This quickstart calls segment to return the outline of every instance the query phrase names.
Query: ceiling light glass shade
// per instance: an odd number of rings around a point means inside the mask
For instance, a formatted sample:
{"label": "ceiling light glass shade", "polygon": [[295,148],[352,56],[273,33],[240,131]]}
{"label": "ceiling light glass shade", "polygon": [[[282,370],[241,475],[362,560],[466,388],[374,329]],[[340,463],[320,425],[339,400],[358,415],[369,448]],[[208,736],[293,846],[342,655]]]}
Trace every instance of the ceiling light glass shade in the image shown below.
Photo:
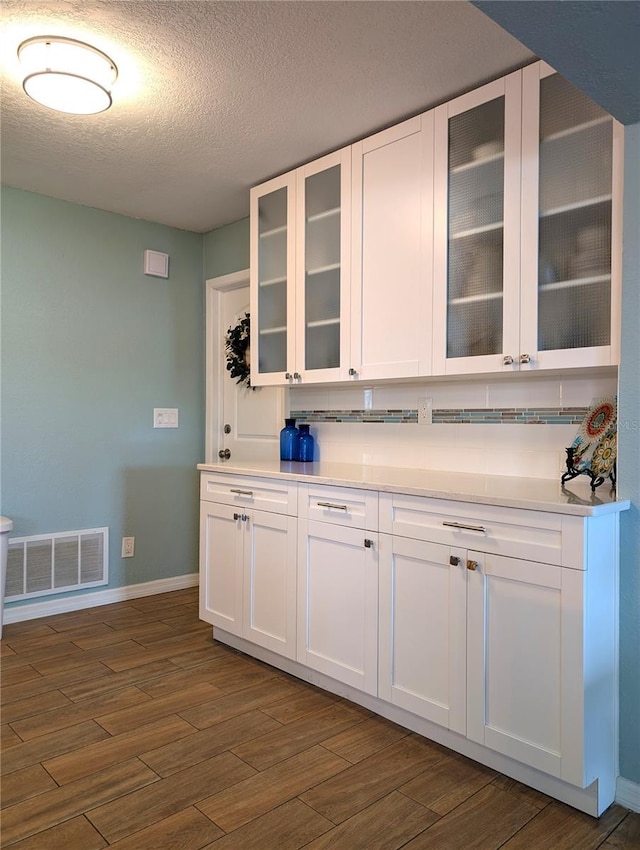
{"label": "ceiling light glass shade", "polygon": [[18,47],[18,56],[26,74],[23,84],[24,89],[28,96],[45,106],[62,112],[80,114],[91,114],[107,110],[112,103],[110,89],[117,77],[117,67],[106,54],[80,41],[59,37],[44,36],[28,39]]}

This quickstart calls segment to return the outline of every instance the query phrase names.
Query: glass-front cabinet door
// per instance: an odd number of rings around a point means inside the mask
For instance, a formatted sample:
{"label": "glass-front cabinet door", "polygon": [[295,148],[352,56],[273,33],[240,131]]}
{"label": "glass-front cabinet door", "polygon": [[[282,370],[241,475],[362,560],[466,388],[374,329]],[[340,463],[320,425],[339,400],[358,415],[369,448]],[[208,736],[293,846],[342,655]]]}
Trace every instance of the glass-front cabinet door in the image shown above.
{"label": "glass-front cabinet door", "polygon": [[283,384],[295,368],[295,298],[294,283],[295,261],[295,173],[291,172],[251,190],[250,244],[251,306],[251,380],[253,385]]}
{"label": "glass-front cabinet door", "polygon": [[297,291],[296,308],[296,370],[299,377],[293,383],[329,381],[346,378],[345,364],[349,355],[349,293],[350,231],[351,151],[346,148],[300,168],[296,171],[297,205],[297,243],[296,268]]}
{"label": "glass-front cabinet door", "polygon": [[516,362],[518,346],[520,263],[520,214],[521,74],[515,73],[443,105],[435,110],[434,219],[434,373],[455,374],[503,370]]}
{"label": "glass-front cabinet door", "polygon": [[523,209],[521,354],[528,358],[527,368],[610,365],[618,362],[619,291],[621,246],[621,199],[622,129],[610,115],[544,63],[538,63],[523,70]]}

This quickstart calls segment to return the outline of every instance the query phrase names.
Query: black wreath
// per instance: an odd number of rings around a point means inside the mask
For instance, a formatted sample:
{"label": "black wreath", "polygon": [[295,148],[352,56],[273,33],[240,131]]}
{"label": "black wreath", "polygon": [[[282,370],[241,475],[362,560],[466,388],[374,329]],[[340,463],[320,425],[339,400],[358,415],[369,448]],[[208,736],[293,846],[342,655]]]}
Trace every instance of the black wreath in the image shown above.
{"label": "black wreath", "polygon": [[225,343],[227,366],[231,378],[237,379],[236,383],[250,387],[250,366],[248,356],[250,345],[250,314],[246,312],[244,317],[234,326],[230,327],[227,332]]}

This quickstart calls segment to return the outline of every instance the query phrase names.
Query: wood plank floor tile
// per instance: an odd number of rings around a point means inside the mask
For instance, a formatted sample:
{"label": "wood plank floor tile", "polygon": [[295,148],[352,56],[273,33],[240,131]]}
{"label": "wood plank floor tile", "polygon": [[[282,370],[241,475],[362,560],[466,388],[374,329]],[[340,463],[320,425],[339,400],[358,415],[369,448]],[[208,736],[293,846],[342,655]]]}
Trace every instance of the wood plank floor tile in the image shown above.
{"label": "wood plank floor tile", "polygon": [[452,754],[444,755],[438,761],[410,782],[400,787],[400,791],[429,809],[443,816],[485,786],[492,782],[496,775],[494,771],[472,760]]}
{"label": "wood plank floor tile", "polygon": [[107,665],[115,672],[119,672],[149,663],[153,661],[165,659],[171,660],[171,657],[195,648],[201,648],[205,641],[209,640],[208,636],[198,635],[194,636],[190,635],[185,637],[172,638],[158,643],[149,648],[142,648],[113,660]]}
{"label": "wood plank floor tile", "polygon": [[441,758],[441,753],[428,742],[412,735],[351,766],[338,775],[314,786],[311,790],[301,796],[302,800],[336,824],[340,823],[413,778]]}
{"label": "wood plank floor tile", "polygon": [[20,737],[16,734],[8,723],[5,723],[0,726],[0,745],[3,751],[7,750],[9,748],[21,743]]}
{"label": "wood plank floor tile", "polygon": [[341,848],[352,850],[396,850],[430,826],[438,819],[438,815],[415,802],[394,791],[310,843],[304,850],[335,850]]}
{"label": "wood plank floor tile", "polygon": [[314,688],[309,688],[302,686],[299,695],[293,699],[286,699],[269,706],[264,710],[281,723],[286,724],[293,722],[320,709],[325,708],[337,702],[338,698],[332,694],[322,692]]}
{"label": "wood plank floor tile", "polygon": [[[137,687],[131,686],[93,699],[72,703],[58,691],[51,693],[57,694],[65,701],[62,708],[58,707],[12,723],[14,729],[24,741],[59,730],[70,726],[74,726],[88,719],[98,719],[103,715],[108,715],[120,710],[153,701]],[[36,700],[52,696],[49,694],[44,694]],[[11,710],[15,704],[8,705],[7,710]]]}
{"label": "wood plank floor tile", "polygon": [[84,816],[78,816],[11,845],[11,850],[100,850],[107,846],[106,842]]}
{"label": "wood plank floor tile", "polygon": [[519,796],[527,802],[539,809],[542,809],[552,802],[552,798],[511,778],[498,773],[492,781],[491,784],[505,791],[508,791]]}
{"label": "wood plank floor tile", "polygon": [[140,759],[161,776],[165,777],[219,754],[255,737],[282,727],[275,720],[258,711],[252,711],[197,732],[189,724],[192,734],[184,740],[178,740],[162,745],[158,744],[155,748],[141,751]]}
{"label": "wood plank floor tile", "polygon": [[[508,792],[503,791],[489,784],[439,820],[428,829],[407,844],[403,850],[451,850],[451,848],[464,848],[464,850],[496,850],[508,845],[508,839],[536,815],[542,816],[538,809]],[[546,850],[557,850],[553,843],[545,845]],[[533,850],[528,844],[528,850]],[[573,850],[578,850],[574,844]]]}
{"label": "wood plank floor tile", "polygon": [[152,697],[156,698],[183,688],[190,687],[196,684],[207,683],[217,686],[221,692],[226,691],[219,683],[223,676],[216,676],[216,668],[220,662],[215,659],[189,668],[175,668],[175,672],[139,685],[142,689]]}
{"label": "wood plank floor tile", "polygon": [[170,742],[179,747],[185,737],[195,733],[195,728],[175,714],[131,731],[102,740],[74,750],[58,757],[44,761],[44,766],[58,784],[62,785],[97,772],[107,767],[139,756],[151,748],[158,748]]}
{"label": "wood plank floor tile", "polygon": [[42,674],[30,665],[25,665],[7,669],[3,662],[2,675],[2,689],[41,677]]}
{"label": "wood plank floor tile", "polygon": [[1,808],[6,807],[30,798],[56,787],[56,782],[39,763],[8,774],[4,774],[1,781]]}
{"label": "wood plank floor tile", "polygon": [[273,668],[266,665],[255,663],[245,659],[231,658],[218,658],[208,668],[207,681],[225,693],[231,693],[245,689],[254,685],[280,676],[279,672]]}
{"label": "wood plank floor tile", "polygon": [[8,845],[15,841],[27,837],[78,815],[95,806],[99,806],[107,801],[115,801],[115,805],[123,805],[117,798],[127,794],[125,801],[136,795],[130,792],[140,793],[136,790],[159,781],[155,773],[137,760],[131,760],[107,769],[86,779],[79,780],[41,794],[27,801],[11,806],[3,811],[2,826],[2,834],[3,842]]}
{"label": "wood plank floor tile", "polygon": [[209,662],[215,658],[229,655],[231,650],[218,642],[214,642],[206,644],[201,648],[182,653],[178,656],[172,656],[171,660],[178,668],[185,669],[205,663]]}
{"label": "wood plank floor tile", "polygon": [[10,647],[8,643],[1,641],[0,644],[0,658],[4,659],[8,657],[13,656],[17,653]]}
{"label": "wood plank floor tile", "polygon": [[358,724],[352,728],[325,741],[324,746],[352,763],[356,763],[372,755],[388,746],[401,740],[409,735],[409,731],[383,718],[375,717]]}
{"label": "wood plank floor tile", "polygon": [[3,626],[3,631],[2,646],[8,645],[14,639],[16,639],[26,634],[33,636],[46,636],[54,633],[54,629],[49,625],[47,621],[41,619],[5,624]]}
{"label": "wood plank floor tile", "polygon": [[125,838],[110,845],[113,850],[198,850],[218,838],[224,835],[223,831],[218,828],[207,818],[195,808],[189,807]]}
{"label": "wood plank floor tile", "polygon": [[234,830],[292,798],[299,795],[316,783],[340,773],[349,763],[320,747],[316,746],[219,793],[210,796],[198,803],[197,807],[226,832]]}
{"label": "wood plank floor tile", "polygon": [[[63,706],[71,706],[72,702],[58,690],[53,690],[31,697],[9,703],[2,708],[2,720],[11,724],[20,737],[26,739],[21,730],[24,725],[31,722],[36,725],[40,724],[43,714]],[[33,721],[28,720],[33,717]]]}
{"label": "wood plank floor tile", "polygon": [[72,727],[33,739],[27,742],[22,742],[8,749],[3,751],[0,766],[3,773],[11,772],[75,750],[110,737],[106,731],[93,720],[89,720]]}
{"label": "wood plank floor tile", "polygon": [[247,712],[257,708],[261,710],[268,709],[270,705],[284,698],[293,697],[298,693],[298,686],[284,678],[275,678],[232,694],[221,697],[216,700],[191,709],[181,711],[181,716],[197,728],[203,729],[241,713]]}
{"label": "wood plank floor tile", "polygon": [[504,850],[542,850],[547,847],[556,850],[595,850],[621,822],[625,816],[626,810],[619,806],[613,804],[598,820],[560,803],[554,801],[539,813],[537,817],[523,828],[512,838],[504,844]]}
{"label": "wood plank floor tile", "polygon": [[46,661],[62,655],[74,654],[78,657],[82,651],[79,647],[70,642],[67,642],[43,648],[39,647],[28,652],[16,654],[3,660],[2,664],[3,674],[16,668],[29,664],[33,664]]}
{"label": "wood plank floor tile", "polygon": [[629,812],[615,829],[609,836],[603,847],[607,850],[637,850],[640,846],[640,813],[633,812]]}
{"label": "wood plank floor tile", "polygon": [[299,720],[283,726],[279,723],[274,731],[257,736],[243,744],[233,747],[233,752],[258,770],[263,770],[315,745],[323,742],[337,733],[360,722],[356,716],[343,706],[334,704],[328,707],[304,716]]}
{"label": "wood plank floor tile", "polygon": [[85,637],[78,640],[73,640],[74,644],[87,651],[114,643],[119,643],[128,640],[133,640],[139,643],[141,639],[154,636],[161,637],[169,637],[176,632],[169,626],[159,622],[149,623],[118,630],[110,628],[110,634],[104,634],[99,637],[91,636]]}
{"label": "wood plank floor tile", "polygon": [[27,653],[42,648],[49,648],[56,645],[67,643],[73,643],[74,639],[79,639],[83,637],[97,636],[104,632],[112,632],[106,625],[89,621],[80,627],[62,632],[56,631],[49,635],[41,636],[25,635],[10,642],[10,646],[17,653]]}
{"label": "wood plank floor tile", "polygon": [[256,819],[209,845],[202,850],[298,850],[303,847],[308,847],[308,842],[334,825],[298,800],[291,800]]}
{"label": "wood plank floor tile", "polygon": [[[100,647],[89,650],[83,650],[81,661],[84,663],[97,662],[107,663],[121,656],[140,649],[140,644],[130,639],[109,643]],[[78,657],[71,655],[59,656],[47,662],[35,662],[33,666],[44,675],[60,674],[73,669],[78,663]],[[110,667],[107,672],[112,673]]]}
{"label": "wood plank floor tile", "polygon": [[256,772],[231,753],[224,753],[164,779],[158,780],[155,784],[130,794],[124,798],[99,807],[87,812],[87,817],[110,844],[199,802],[211,794],[239,783]]}
{"label": "wood plank floor tile", "polygon": [[17,684],[2,688],[2,702],[3,706],[9,703],[34,697],[50,691],[57,690],[62,687],[89,679],[95,679],[111,673],[101,662],[95,662],[77,664],[61,672],[54,673]]}
{"label": "wood plank floor tile", "polygon": [[62,693],[74,702],[96,698],[109,692],[120,689],[132,684],[137,684],[142,691],[141,685],[158,677],[177,671],[178,667],[168,660],[153,661],[147,665],[130,669],[119,673],[112,673],[108,676],[99,679],[61,688]]}
{"label": "wood plank floor tile", "polygon": [[126,708],[100,716],[99,722],[110,734],[115,735],[143,726],[153,721],[212,700],[222,693],[218,688],[209,684],[197,684],[190,688],[179,690],[166,696],[155,699],[149,698],[142,704],[130,708]]}

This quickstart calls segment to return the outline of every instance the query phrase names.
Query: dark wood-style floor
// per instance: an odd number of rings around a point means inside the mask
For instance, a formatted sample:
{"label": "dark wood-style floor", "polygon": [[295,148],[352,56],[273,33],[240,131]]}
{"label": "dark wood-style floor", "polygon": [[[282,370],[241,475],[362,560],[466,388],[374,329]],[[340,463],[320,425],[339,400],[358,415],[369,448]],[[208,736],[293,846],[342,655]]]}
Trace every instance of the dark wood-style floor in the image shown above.
{"label": "dark wood-style floor", "polygon": [[620,850],[640,847],[640,816],[614,805],[597,821],[370,713],[212,641],[211,627],[198,621],[196,588],[7,626],[2,643],[2,846],[23,850],[95,850],[108,846],[122,850],[379,850],[442,848],[454,850],[537,850]]}

